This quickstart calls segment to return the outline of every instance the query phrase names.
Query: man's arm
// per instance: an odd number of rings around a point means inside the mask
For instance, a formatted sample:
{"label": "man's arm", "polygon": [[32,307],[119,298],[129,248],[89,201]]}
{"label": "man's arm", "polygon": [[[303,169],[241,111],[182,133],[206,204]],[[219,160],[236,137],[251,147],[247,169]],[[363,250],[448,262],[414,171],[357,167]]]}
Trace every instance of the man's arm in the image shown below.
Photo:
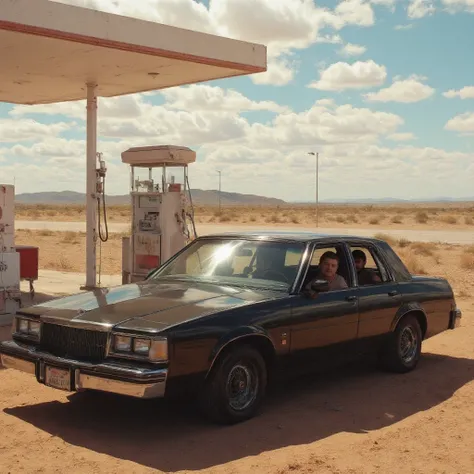
{"label": "man's arm", "polygon": [[344,289],[348,288],[348,285],[345,279],[341,275],[337,275],[335,282],[335,283],[332,289]]}

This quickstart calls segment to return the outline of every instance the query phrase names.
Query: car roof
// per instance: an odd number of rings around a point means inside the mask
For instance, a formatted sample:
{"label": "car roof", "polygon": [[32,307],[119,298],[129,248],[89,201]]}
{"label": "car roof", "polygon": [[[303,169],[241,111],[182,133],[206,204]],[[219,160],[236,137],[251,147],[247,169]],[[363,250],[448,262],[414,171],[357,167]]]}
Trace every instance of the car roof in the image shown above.
{"label": "car roof", "polygon": [[251,238],[249,239],[265,238],[268,240],[280,240],[300,242],[327,241],[342,240],[346,240],[364,242],[370,241],[375,242],[380,240],[372,237],[365,237],[350,235],[327,234],[301,231],[267,231],[239,231],[208,234],[198,237],[201,238],[227,238],[231,237],[238,238]]}

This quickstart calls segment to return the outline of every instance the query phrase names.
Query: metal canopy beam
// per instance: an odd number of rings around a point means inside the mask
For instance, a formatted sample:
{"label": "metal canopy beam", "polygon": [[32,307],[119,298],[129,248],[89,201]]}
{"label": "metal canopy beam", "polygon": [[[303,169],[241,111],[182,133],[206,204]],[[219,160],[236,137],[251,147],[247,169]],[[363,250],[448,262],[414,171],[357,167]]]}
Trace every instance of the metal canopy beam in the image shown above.
{"label": "metal canopy beam", "polygon": [[0,71],[0,101],[18,104],[42,104],[87,99],[87,131],[86,192],[87,226],[86,287],[96,287],[96,229],[97,225],[96,202],[97,96],[109,97],[162,89],[182,85],[267,71],[267,59],[265,46],[126,17],[44,0],[0,0],[0,56],[2,60]]}

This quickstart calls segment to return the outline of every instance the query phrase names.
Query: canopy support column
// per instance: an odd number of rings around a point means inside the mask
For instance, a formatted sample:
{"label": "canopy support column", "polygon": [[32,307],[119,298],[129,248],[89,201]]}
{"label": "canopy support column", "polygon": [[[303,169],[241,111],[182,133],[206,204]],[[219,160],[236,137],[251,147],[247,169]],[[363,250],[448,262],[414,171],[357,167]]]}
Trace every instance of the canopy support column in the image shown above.
{"label": "canopy support column", "polygon": [[96,91],[97,85],[88,83],[87,86],[87,150],[86,173],[86,211],[87,215],[86,226],[86,281],[85,288],[92,289],[96,287],[96,260],[97,218],[96,207],[97,203],[96,190],[97,192],[96,173],[97,149],[97,100]]}

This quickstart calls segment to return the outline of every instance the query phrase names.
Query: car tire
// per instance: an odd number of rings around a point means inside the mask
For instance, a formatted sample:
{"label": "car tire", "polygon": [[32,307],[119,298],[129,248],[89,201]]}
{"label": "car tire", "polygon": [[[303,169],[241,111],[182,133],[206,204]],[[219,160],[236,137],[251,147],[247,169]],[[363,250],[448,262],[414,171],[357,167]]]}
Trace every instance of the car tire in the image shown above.
{"label": "car tire", "polygon": [[[205,415],[214,422],[221,424],[233,424],[247,420],[255,416],[259,411],[265,396],[268,376],[265,362],[260,352],[251,346],[246,345],[233,347],[218,358],[200,395],[200,406]],[[237,398],[236,392],[240,391],[241,399]]]}
{"label": "car tire", "polygon": [[422,336],[421,328],[417,318],[413,315],[407,315],[399,322],[395,330],[390,335],[388,340],[385,344],[381,351],[379,361],[382,368],[389,371],[399,373],[405,373],[415,369],[421,356]]}

